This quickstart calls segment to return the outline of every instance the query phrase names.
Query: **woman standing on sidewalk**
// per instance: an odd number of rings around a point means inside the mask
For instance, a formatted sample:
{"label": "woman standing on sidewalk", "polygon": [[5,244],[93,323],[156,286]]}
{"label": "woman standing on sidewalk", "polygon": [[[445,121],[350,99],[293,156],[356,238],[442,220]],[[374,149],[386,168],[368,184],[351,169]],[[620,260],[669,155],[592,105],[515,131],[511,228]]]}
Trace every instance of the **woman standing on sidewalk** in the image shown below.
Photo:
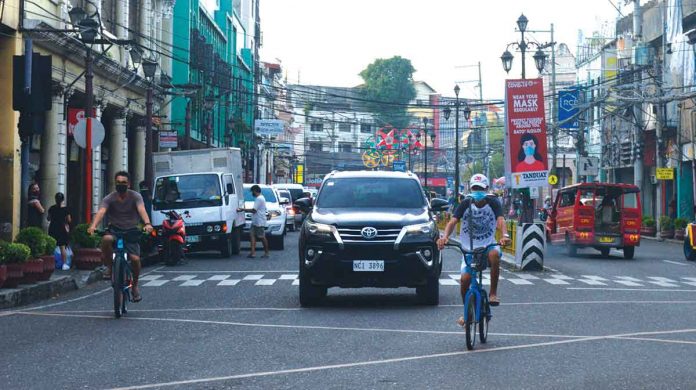
{"label": "woman standing on sidewalk", "polygon": [[70,267],[67,261],[67,248],[69,241],[69,235],[71,220],[71,216],[69,210],[63,206],[64,198],[64,194],[59,192],[55,194],[55,205],[51,206],[48,211],[49,229],[48,228],[49,235],[55,239],[59,248],[60,248],[61,258],[63,261],[63,270],[69,270]]}

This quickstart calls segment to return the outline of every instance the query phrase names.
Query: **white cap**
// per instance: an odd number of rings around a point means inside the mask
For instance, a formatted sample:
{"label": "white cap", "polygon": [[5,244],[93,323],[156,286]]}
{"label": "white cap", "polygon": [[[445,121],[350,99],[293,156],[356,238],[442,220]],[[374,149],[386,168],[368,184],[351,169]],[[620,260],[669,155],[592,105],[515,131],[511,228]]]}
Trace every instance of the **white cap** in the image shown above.
{"label": "white cap", "polygon": [[469,184],[469,188],[476,187],[481,187],[484,189],[488,189],[489,185],[489,181],[487,177],[485,175],[481,174],[476,174],[471,177]]}

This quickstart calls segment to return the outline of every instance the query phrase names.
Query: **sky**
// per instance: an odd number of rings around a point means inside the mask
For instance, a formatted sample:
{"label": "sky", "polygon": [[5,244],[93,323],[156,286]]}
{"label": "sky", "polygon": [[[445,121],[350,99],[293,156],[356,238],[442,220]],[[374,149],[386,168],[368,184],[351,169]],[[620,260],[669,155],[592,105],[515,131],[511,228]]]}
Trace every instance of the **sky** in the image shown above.
{"label": "sky", "polygon": [[[290,83],[348,87],[359,85],[362,81],[358,73],[377,58],[389,58],[397,55],[410,59],[415,69],[414,80],[426,82],[443,96],[454,96],[453,87],[458,82],[461,88],[460,98],[478,98],[478,71],[476,64],[481,61],[483,93],[484,99],[500,99],[504,94],[504,81],[506,77],[500,58],[508,43],[520,40],[520,33],[515,31],[517,18],[523,13],[529,19],[528,30],[548,30],[554,24],[556,42],[567,44],[574,54],[577,45],[579,29],[588,35],[600,28],[603,22],[615,22],[618,14],[612,3],[621,8],[624,15],[631,13],[632,6],[625,6],[625,0],[419,0],[260,0],[260,13],[263,38],[261,52],[261,61],[281,63]],[[515,56],[509,78],[520,78],[521,54],[511,50]],[[525,38],[542,43],[550,41],[550,33],[528,33]],[[528,78],[538,76],[533,60],[528,51],[526,65]]]}

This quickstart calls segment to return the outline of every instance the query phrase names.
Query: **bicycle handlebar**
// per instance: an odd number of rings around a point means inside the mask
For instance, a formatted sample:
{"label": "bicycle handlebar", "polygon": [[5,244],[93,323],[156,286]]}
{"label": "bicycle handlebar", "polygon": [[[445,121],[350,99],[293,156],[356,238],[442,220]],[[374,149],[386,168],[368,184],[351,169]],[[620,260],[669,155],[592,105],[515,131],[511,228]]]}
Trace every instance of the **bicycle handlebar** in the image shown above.
{"label": "bicycle handlebar", "polygon": [[454,239],[449,239],[447,244],[444,245],[447,247],[454,248],[459,250],[462,254],[472,254],[477,250],[484,250],[484,251],[496,246],[499,246],[500,244],[496,242],[496,243],[489,244],[489,245],[483,248],[477,248],[472,251],[463,248],[461,243],[458,240]]}

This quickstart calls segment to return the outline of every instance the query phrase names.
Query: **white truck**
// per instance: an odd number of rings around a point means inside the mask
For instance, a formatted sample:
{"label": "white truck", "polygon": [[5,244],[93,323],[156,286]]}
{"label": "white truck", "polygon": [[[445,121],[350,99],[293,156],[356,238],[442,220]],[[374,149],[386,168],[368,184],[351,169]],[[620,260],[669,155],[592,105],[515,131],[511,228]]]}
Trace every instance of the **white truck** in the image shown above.
{"label": "white truck", "polygon": [[238,254],[240,250],[241,233],[245,223],[245,216],[243,212],[237,212],[237,208],[243,208],[244,200],[242,185],[242,173],[241,154],[239,148],[215,148],[153,153],[153,164],[155,179],[152,203],[152,223],[159,232],[164,219],[163,211],[174,210],[183,216],[186,232],[186,239],[190,251],[219,250],[223,257],[229,257],[233,254]]}

